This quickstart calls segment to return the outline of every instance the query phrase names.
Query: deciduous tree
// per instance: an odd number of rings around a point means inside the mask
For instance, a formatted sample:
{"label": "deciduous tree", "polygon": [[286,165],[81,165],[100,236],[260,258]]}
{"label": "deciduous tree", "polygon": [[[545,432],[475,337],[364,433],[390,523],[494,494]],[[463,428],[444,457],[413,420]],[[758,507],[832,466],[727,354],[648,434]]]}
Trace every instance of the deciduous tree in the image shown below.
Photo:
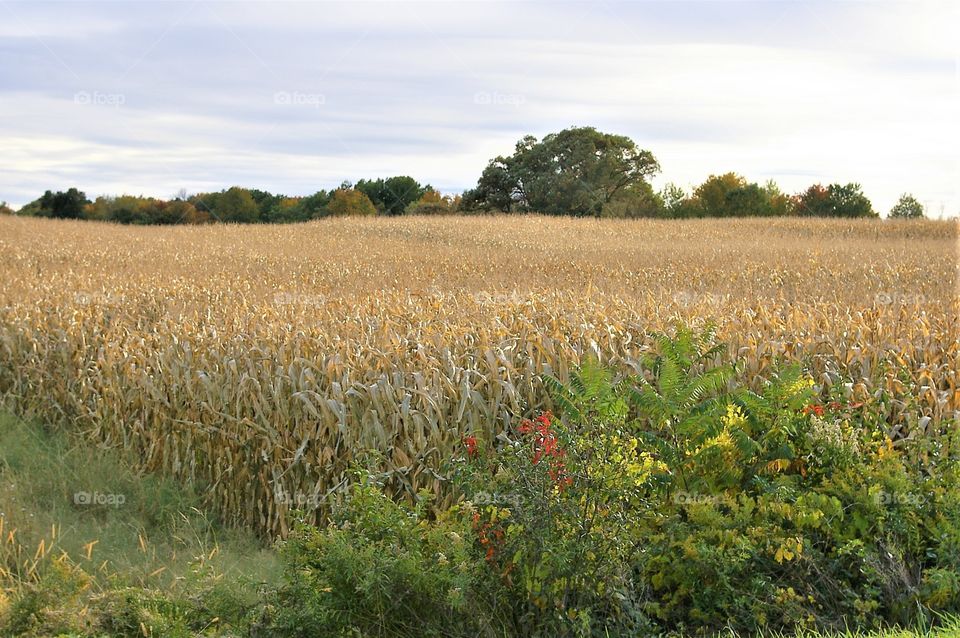
{"label": "deciduous tree", "polygon": [[365,194],[374,204],[378,211],[387,215],[402,215],[407,207],[421,198],[430,187],[421,185],[417,180],[409,176],[395,176],[385,179],[381,178],[376,180],[361,180],[357,182],[355,188]]}
{"label": "deciduous tree", "polygon": [[483,173],[476,188],[464,194],[464,206],[510,212],[530,211],[573,216],[601,215],[604,208],[625,191],[640,184],[659,171],[659,165],[650,151],[639,149],[628,137],[604,133],[590,127],[568,129],[546,136],[540,141],[529,135],[518,141],[513,156],[493,158]]}
{"label": "deciduous tree", "polygon": [[326,207],[327,213],[332,216],[373,216],[377,214],[376,208],[370,199],[362,192],[358,190],[350,188],[342,188],[335,191]]}
{"label": "deciduous tree", "polygon": [[825,188],[819,184],[813,185],[799,196],[797,204],[797,214],[805,216],[842,217],[846,218],[863,217],[877,217],[878,215],[872,208],[870,200],[862,193],[860,185],[855,183],[849,183],[845,185],[837,184],[831,184]]}
{"label": "deciduous tree", "polygon": [[225,222],[252,223],[259,221],[260,217],[260,210],[250,191],[240,187],[231,187],[217,197],[213,213],[218,219]]}
{"label": "deciduous tree", "polygon": [[83,192],[75,188],[71,188],[66,191],[53,192],[48,189],[40,199],[35,213],[39,216],[58,218],[69,218],[78,219],[83,218],[85,206],[90,203]]}
{"label": "deciduous tree", "polygon": [[920,218],[924,217],[924,207],[916,198],[909,194],[904,193],[891,210],[889,216],[891,218]]}

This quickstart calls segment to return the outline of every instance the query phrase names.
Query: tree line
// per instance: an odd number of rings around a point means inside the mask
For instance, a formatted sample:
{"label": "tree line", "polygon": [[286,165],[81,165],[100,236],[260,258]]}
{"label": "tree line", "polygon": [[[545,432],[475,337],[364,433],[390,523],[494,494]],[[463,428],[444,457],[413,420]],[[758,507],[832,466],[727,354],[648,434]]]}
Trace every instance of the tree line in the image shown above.
{"label": "tree line", "polygon": [[75,188],[57,192],[47,191],[39,198],[21,208],[16,214],[30,216],[98,220],[132,224],[198,224],[218,222],[249,223],[280,223],[306,221],[327,216],[425,214],[453,213],[459,209],[460,198],[443,195],[428,185],[422,185],[408,175],[385,179],[361,180],[354,185],[346,182],[333,191],[321,190],[309,196],[291,197],[256,189],[232,187],[222,191],[189,195],[184,192],[168,200],[158,198],[126,195],[116,196],[100,196],[93,200],[88,199],[85,193]]}
{"label": "tree line", "polygon": [[[329,216],[428,215],[463,213],[537,213],[568,216],[622,218],[666,218],[800,216],[854,218],[879,216],[858,183],[814,185],[797,194],[786,194],[772,180],[760,185],[732,172],[711,176],[690,192],[672,183],[656,192],[649,181],[661,168],[651,151],[640,148],[627,136],[604,133],[590,127],[578,127],[547,135],[542,140],[528,135],[517,142],[513,154],[491,159],[474,188],[455,196],[445,195],[407,175],[345,183],[332,191],[322,190],[307,196],[290,196],[236,186],[217,192],[189,194],[183,192],[168,200],[139,196],[101,196],[91,200],[77,188],[54,192],[50,191],[16,211],[16,215],[101,220],[132,224],[269,223],[300,222]],[[908,218],[925,216],[923,207],[914,196],[903,194],[888,216]],[[0,203],[0,213],[15,213],[4,203]]]}

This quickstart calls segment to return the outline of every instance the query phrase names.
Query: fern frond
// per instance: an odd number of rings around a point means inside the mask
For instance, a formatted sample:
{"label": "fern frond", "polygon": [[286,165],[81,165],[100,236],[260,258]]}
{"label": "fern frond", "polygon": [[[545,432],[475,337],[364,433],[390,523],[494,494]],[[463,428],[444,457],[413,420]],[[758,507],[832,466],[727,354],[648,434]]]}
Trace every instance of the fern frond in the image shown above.
{"label": "fern frond", "polygon": [[576,395],[573,390],[552,375],[543,375],[543,382],[554,403],[559,409],[562,414],[574,420],[578,420],[582,418],[582,414],[576,404]]}
{"label": "fern frond", "polygon": [[663,357],[657,379],[660,393],[668,400],[672,400],[676,395],[681,382],[682,371],[677,361],[669,357]]}

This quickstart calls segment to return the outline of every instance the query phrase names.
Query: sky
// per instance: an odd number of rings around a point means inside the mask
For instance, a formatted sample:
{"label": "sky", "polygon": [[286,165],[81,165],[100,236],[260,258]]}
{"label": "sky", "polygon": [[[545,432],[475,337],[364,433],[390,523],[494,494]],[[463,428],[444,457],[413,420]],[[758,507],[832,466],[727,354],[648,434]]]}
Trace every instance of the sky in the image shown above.
{"label": "sky", "polygon": [[960,1],[688,1],[384,2],[201,2],[197,1],[19,2],[0,0],[0,197],[17,208],[50,189],[80,188],[90,196],[125,193],[164,197],[241,185],[299,196],[359,179],[408,174],[449,194],[472,187],[490,158],[510,153],[518,139],[584,125],[627,136],[656,156],[663,169],[654,186],[672,182],[689,189],[713,174],[735,171],[760,184],[772,178],[787,192],[797,192],[814,183],[859,182],[878,210],[886,213],[903,191],[913,193],[933,215],[960,215]]}

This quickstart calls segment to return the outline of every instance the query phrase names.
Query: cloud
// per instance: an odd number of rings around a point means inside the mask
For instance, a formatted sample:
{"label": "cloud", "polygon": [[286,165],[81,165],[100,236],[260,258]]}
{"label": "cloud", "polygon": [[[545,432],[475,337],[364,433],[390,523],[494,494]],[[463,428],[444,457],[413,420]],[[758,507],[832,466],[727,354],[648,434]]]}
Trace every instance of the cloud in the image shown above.
{"label": "cloud", "polygon": [[880,210],[888,210],[902,190],[957,213],[958,143],[957,8],[946,2],[877,3],[661,2],[546,3],[253,3],[3,3],[0,12],[0,52],[7,61],[0,69],[0,198],[21,205],[46,189],[76,185],[91,193],[128,192],[167,196],[179,189],[217,189],[240,183],[299,195],[362,177],[406,173],[451,191],[471,186],[490,157],[508,152],[523,134],[541,135],[572,125],[589,125],[629,136],[656,154],[665,170],[658,183],[696,184],[709,174],[736,170],[755,180],[775,179],[788,190],[800,190],[813,181],[859,181]]}

